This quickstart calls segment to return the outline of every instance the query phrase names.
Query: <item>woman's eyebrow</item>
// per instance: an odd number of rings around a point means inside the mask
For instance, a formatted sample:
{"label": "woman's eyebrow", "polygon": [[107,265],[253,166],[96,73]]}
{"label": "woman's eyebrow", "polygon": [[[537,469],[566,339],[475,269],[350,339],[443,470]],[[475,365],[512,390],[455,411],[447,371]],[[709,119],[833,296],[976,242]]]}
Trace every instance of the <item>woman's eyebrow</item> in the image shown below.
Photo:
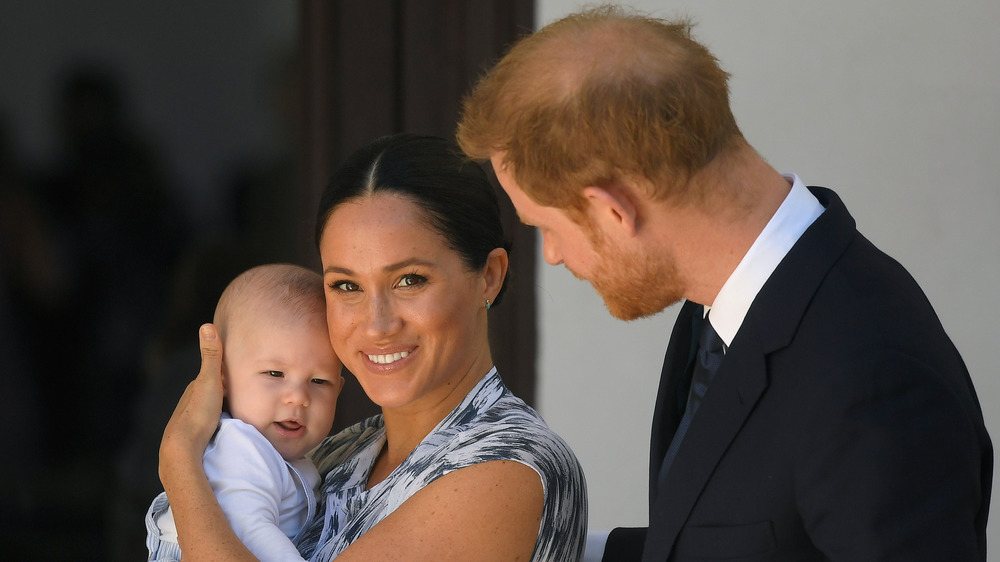
{"label": "woman's eyebrow", "polygon": [[[409,258],[387,265],[381,269],[385,272],[390,272],[414,266],[435,267],[435,262],[413,257],[415,258]],[[324,268],[324,274],[331,273],[337,273],[345,275],[355,275],[354,271],[345,267],[332,265]]]}
{"label": "woman's eyebrow", "polygon": [[414,257],[415,258],[410,258],[388,265],[383,268],[383,271],[389,272],[414,266],[434,267],[435,263],[427,260]]}

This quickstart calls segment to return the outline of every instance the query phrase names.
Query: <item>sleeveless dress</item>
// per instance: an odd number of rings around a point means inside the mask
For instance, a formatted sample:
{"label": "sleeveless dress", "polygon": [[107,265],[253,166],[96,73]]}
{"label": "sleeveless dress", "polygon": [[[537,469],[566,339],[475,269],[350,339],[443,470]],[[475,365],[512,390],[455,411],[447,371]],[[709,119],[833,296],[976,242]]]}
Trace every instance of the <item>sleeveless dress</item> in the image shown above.
{"label": "sleeveless dress", "polygon": [[382,415],[371,417],[328,438],[313,452],[312,457],[324,479],[320,487],[317,516],[297,538],[298,549],[307,560],[328,562],[426,485],[451,471],[492,460],[505,460],[519,462],[534,469],[540,475],[544,492],[543,512],[536,544],[531,560],[569,562],[580,560],[584,550],[587,527],[587,499],[585,479],[579,462],[567,444],[549,428],[537,413],[509,391],[494,367],[461,402],[387,478],[368,490],[364,489],[374,462],[386,440]]}

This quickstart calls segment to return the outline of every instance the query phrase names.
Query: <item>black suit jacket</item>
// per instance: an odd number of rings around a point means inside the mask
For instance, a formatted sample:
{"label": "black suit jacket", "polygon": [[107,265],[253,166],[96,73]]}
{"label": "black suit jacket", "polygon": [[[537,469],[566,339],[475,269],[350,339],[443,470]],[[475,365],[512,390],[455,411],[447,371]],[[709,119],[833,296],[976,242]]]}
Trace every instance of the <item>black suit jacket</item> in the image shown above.
{"label": "black suit jacket", "polygon": [[690,301],[681,308],[665,357],[651,435],[649,528],[614,530],[608,540],[604,560],[692,560],[799,561],[822,560],[985,560],[985,533],[992,477],[992,448],[968,371],[922,291],[906,271],[857,232],[853,218],[832,190],[810,188],[827,210],[805,232],[765,283],[736,334],[664,481],[658,478],[661,461],[679,420],[677,388],[690,355],[692,317],[703,309]]}

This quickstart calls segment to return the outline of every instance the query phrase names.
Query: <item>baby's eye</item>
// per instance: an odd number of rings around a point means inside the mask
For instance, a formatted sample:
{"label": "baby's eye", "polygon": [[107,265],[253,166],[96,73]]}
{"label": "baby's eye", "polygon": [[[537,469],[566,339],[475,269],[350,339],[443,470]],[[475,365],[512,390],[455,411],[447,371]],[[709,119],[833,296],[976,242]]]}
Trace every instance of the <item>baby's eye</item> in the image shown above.
{"label": "baby's eye", "polygon": [[283,373],[282,371],[274,370],[268,370],[270,371],[266,371],[266,374],[272,377],[279,378],[283,377]]}
{"label": "baby's eye", "polygon": [[416,274],[407,274],[400,279],[399,286],[406,287],[418,285],[426,282],[426,278],[420,275]]}
{"label": "baby's eye", "polygon": [[331,381],[324,379],[317,378],[313,378],[311,381],[312,383],[322,385],[326,384],[330,384]]}

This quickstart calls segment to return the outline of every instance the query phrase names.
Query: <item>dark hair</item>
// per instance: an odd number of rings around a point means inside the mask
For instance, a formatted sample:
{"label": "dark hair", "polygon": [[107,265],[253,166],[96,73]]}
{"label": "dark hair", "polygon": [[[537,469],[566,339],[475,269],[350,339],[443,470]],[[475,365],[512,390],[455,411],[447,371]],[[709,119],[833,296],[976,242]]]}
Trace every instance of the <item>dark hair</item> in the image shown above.
{"label": "dark hair", "polygon": [[[471,271],[479,271],[485,266],[489,252],[497,248],[510,249],[504,236],[497,196],[484,171],[478,164],[467,159],[453,142],[438,137],[409,134],[398,134],[382,137],[354,152],[334,175],[320,197],[314,241],[318,247],[328,220],[335,209],[342,203],[382,192],[408,197],[424,211],[429,226],[441,234],[450,248],[457,252]],[[492,305],[498,304],[506,288],[506,278]]]}

